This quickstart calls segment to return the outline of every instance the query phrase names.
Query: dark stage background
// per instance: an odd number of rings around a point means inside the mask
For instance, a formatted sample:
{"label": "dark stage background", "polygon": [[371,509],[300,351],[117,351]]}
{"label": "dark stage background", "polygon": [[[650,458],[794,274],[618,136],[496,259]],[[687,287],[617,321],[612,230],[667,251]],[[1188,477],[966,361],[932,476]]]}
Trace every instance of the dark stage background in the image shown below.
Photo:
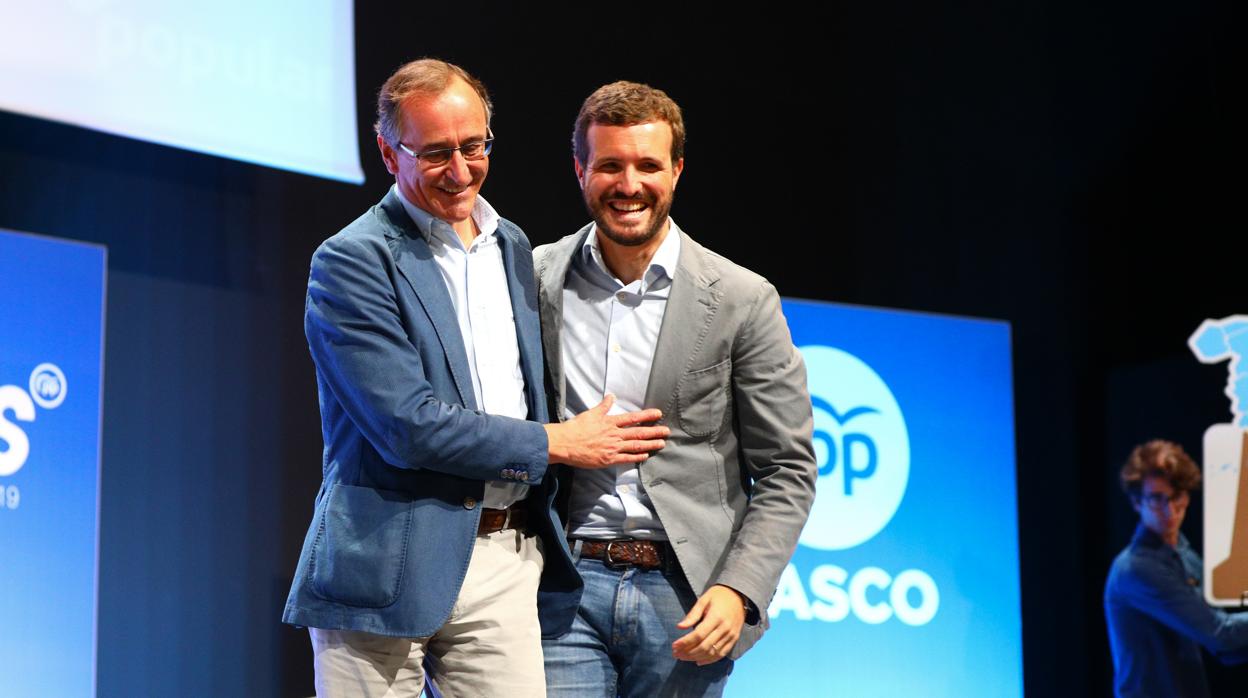
{"label": "dark stage background", "polygon": [[[600,15],[520,6],[438,10],[426,5],[358,2],[356,31],[360,134],[367,183],[360,187],[165,148],[9,114],[0,114],[0,227],[103,243],[109,247],[99,634],[100,696],[306,696],[312,692],[307,636],[278,622],[319,479],[321,442],[313,373],[300,325],[307,264],[316,245],[378,200],[389,183],[370,134],[373,94],[388,73],[406,59],[432,54],[462,64],[485,80],[495,99],[497,144],[484,194],[537,243],[553,241],[586,221],[570,163],[569,134],[578,103],[598,84],[625,77],[663,87],[685,108],[690,137],[674,215],[686,230],[718,251],[765,274],[788,296],[1007,319],[1014,328],[1026,689],[1033,696],[1108,694],[1111,668],[1099,597],[1108,563],[1129,537],[1135,519],[1115,486],[1114,473],[1134,443],[1152,437],[1172,437],[1198,455],[1204,426],[1227,420],[1226,365],[1202,366],[1188,354],[1184,341],[1203,318],[1248,312],[1243,283],[1245,138],[1242,2],[1032,1],[1014,3],[851,2],[816,9],[768,2],[743,15],[631,6]],[[1213,667],[1222,695],[1246,674]],[[1200,506],[1192,507],[1186,532],[1199,542]]]}

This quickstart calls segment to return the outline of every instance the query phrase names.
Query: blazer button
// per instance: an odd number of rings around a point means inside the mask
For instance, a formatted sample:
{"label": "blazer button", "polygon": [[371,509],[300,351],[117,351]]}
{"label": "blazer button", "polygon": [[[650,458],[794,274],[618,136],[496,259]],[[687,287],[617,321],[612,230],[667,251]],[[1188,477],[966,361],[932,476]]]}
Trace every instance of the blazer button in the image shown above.
{"label": "blazer button", "polygon": [[465,509],[471,510],[476,507],[477,502],[474,498],[470,497],[465,497],[463,501],[463,505]]}

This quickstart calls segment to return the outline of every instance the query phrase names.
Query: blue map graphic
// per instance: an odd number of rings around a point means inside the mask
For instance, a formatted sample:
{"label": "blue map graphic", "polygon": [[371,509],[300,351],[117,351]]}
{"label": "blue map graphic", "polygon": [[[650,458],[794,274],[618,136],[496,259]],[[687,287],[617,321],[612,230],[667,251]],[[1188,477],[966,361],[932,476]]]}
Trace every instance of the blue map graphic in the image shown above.
{"label": "blue map graphic", "polygon": [[1234,415],[1233,425],[1248,428],[1248,413],[1244,412],[1248,404],[1248,315],[1237,315],[1217,320],[1205,320],[1188,341],[1189,347],[1202,363],[1216,363],[1230,358],[1228,380],[1225,393],[1231,400],[1231,410]]}

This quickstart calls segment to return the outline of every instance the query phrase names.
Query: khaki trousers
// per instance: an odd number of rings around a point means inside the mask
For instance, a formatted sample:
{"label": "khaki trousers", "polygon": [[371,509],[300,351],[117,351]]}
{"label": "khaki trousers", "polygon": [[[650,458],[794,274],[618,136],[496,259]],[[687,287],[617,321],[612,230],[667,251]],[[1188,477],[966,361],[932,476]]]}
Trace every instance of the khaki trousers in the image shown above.
{"label": "khaki trousers", "polygon": [[465,579],[447,622],[432,636],[421,638],[392,638],[364,632],[309,628],[314,653],[315,683],[318,698],[418,698],[427,679],[422,665],[427,655],[434,685],[447,698],[470,698],[499,696],[544,698],[545,694],[542,647],[536,606],[537,588],[543,562],[540,539],[513,529],[477,536]]}

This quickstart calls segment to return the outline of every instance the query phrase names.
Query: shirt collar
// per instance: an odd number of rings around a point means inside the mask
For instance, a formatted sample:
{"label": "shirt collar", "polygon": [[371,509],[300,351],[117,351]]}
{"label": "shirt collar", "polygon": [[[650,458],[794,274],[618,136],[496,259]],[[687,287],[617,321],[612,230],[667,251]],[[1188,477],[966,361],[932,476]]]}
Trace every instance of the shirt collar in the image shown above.
{"label": "shirt collar", "polygon": [[[669,216],[668,221],[669,229],[663,241],[655,252],[642,279],[642,292],[661,280],[673,278],[679,260],[681,245],[681,231],[675,222]],[[596,266],[610,278],[615,278],[607,268],[603,259],[598,236],[598,228],[596,223],[587,236],[581,247],[582,260]]]}
{"label": "shirt collar", "polygon": [[[1162,538],[1154,532],[1143,525],[1143,523],[1139,523],[1133,536],[1132,543],[1151,548],[1167,548],[1169,547]],[[1190,545],[1184,534],[1180,531],[1177,543],[1174,550],[1181,551],[1190,547]]]}
{"label": "shirt collar", "polygon": [[[435,235],[445,243],[462,247],[462,242],[448,223],[435,217],[409,201],[395,183],[392,188],[410,217],[425,238],[429,243],[431,235]],[[482,237],[492,236],[497,230],[500,218],[496,211],[479,193],[475,199],[471,216]]]}

